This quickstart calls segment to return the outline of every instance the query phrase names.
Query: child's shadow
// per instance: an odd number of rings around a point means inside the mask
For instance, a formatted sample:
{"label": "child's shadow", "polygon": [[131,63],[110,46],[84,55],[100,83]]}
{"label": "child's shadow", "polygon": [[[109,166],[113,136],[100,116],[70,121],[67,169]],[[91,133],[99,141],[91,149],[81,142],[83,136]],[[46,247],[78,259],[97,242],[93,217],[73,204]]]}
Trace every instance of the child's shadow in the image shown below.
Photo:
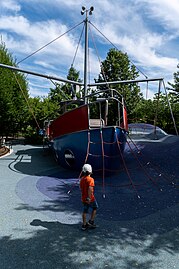
{"label": "child's shadow", "polygon": [[69,225],[71,229],[79,230],[79,224],[75,224],[71,225],[72,224],[68,225],[70,224],[64,224],[57,221],[52,221],[50,222],[46,221],[42,221],[38,219],[34,219],[30,224],[32,226],[41,226],[51,231],[58,231],[60,232],[65,229],[69,228]]}

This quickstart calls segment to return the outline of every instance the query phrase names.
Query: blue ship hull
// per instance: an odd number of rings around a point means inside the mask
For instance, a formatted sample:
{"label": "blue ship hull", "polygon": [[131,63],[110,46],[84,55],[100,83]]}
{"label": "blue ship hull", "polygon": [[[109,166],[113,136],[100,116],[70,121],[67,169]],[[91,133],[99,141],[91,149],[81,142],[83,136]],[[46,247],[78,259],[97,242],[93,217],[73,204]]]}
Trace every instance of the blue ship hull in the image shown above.
{"label": "blue ship hull", "polygon": [[60,136],[55,138],[53,142],[53,147],[55,154],[57,160],[61,166],[72,169],[81,171],[82,166],[86,163],[90,163],[92,166],[94,171],[102,173],[102,171],[111,172],[116,172],[120,169],[121,161],[121,155],[124,150],[126,142],[126,131],[119,127],[113,127],[97,128],[88,130],[80,131]]}

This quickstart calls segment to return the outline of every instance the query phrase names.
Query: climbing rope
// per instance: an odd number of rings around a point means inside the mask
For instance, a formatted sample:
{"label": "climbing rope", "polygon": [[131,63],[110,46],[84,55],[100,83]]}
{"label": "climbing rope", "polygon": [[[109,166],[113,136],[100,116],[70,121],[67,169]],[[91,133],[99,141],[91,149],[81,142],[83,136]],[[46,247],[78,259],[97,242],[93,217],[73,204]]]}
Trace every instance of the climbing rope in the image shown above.
{"label": "climbing rope", "polygon": [[68,30],[64,33],[60,35],[48,43],[38,49],[32,53],[21,60],[16,64],[18,64],[24,61],[37,53],[46,47],[62,37],[66,34],[68,33],[83,23],[83,21],[79,23],[73,27]]}
{"label": "climbing rope", "polygon": [[[114,44],[100,31],[93,23],[89,22],[104,38],[117,50],[119,51],[119,50],[116,45],[115,47],[115,44]],[[142,72],[130,59],[130,61],[141,74],[147,79],[148,77],[143,73],[145,72]]]}
{"label": "climbing rope", "polygon": [[[132,186],[132,187],[137,195],[138,199],[140,196],[136,187],[145,185],[148,181],[151,181],[154,186],[160,191],[162,191],[162,190],[158,184],[150,175],[145,167],[141,162],[132,148],[129,142],[127,140],[127,144],[130,150],[130,151],[137,163],[136,169],[140,168],[143,172],[145,176],[146,180],[145,180],[141,183],[134,183],[132,178],[131,175],[130,170],[132,171],[134,170],[127,167],[120,145],[122,143],[119,141],[116,128],[115,129],[115,141],[111,142],[108,142],[104,141],[102,127],[100,130],[100,141],[95,142],[91,140],[91,134],[89,129],[88,134],[88,139],[87,150],[85,159],[84,164],[87,163],[89,156],[93,156],[93,158],[101,158],[102,160],[102,168],[99,170],[93,170],[97,172],[101,171],[102,169],[102,183],[96,181],[96,185],[102,186],[103,199],[104,198],[106,197],[105,191],[105,187],[108,186],[118,188],[116,187],[120,188]],[[124,172],[126,173],[129,180],[129,184],[110,184],[105,182],[105,172],[118,172]],[[116,158],[116,157],[120,158],[122,161],[123,166],[120,170],[116,170],[106,169],[105,164],[105,158]],[[111,145],[116,144],[116,142],[119,151],[119,155],[109,156],[105,154],[104,145]],[[101,144],[101,154],[94,154],[90,153],[90,145],[92,144]],[[81,171],[80,174],[76,181],[68,192],[68,194],[70,194],[75,186],[77,185],[81,177]],[[142,153],[134,142],[129,136],[130,139],[133,144],[137,150],[138,155]],[[165,176],[160,173],[158,173],[158,179],[165,178]],[[148,162],[147,167],[152,163]]]}
{"label": "climbing rope", "polygon": [[117,132],[115,128],[115,131],[116,139],[118,147],[121,157],[125,170],[130,181],[132,186],[136,192],[137,193],[137,197],[140,198],[140,195],[139,195],[137,190],[133,182],[128,169],[125,162],[123,155],[121,151],[120,144],[119,146],[120,142],[118,139]]}
{"label": "climbing rope", "polygon": [[83,26],[79,40],[77,45],[75,53],[71,66],[73,66],[75,61],[76,57],[79,47],[82,37],[84,31],[85,25],[83,25]]}
{"label": "climbing rope", "polygon": [[[175,184],[172,180],[172,183],[170,179],[169,181],[169,178],[162,172],[160,167],[159,167],[155,164],[154,164],[150,161],[146,161],[146,165],[149,166],[150,164],[151,168],[153,168],[158,174],[158,176],[164,178],[165,180],[166,181],[172,184],[172,185],[176,185]],[[133,145],[139,155],[140,156],[144,157],[144,155],[143,155],[141,150],[137,147],[136,143],[134,143],[133,138],[132,140],[130,136],[128,133],[128,137],[130,141]]]}
{"label": "climbing rope", "polygon": [[104,146],[103,137],[102,128],[100,128],[101,145],[102,155],[102,184],[103,194],[103,198],[107,197],[105,195],[105,171],[104,156],[105,158],[104,151]]}
{"label": "climbing rope", "polygon": [[161,191],[162,191],[162,189],[158,187],[157,183],[155,182],[147,172],[143,165],[142,164],[139,160],[134,152],[131,147],[128,141],[127,142],[127,143],[129,147],[132,154],[137,161],[144,173],[149,180]]}
{"label": "climbing rope", "polygon": [[107,90],[108,89],[110,89],[110,87],[108,83],[107,84],[107,80],[104,70],[101,59],[100,58],[98,50],[96,44],[93,34],[91,30],[91,27],[89,27],[90,32],[92,41],[93,43],[93,45],[95,49],[99,64],[101,68],[101,70],[104,80],[106,83]]}
{"label": "climbing rope", "polygon": [[20,82],[19,82],[17,77],[14,71],[13,74],[17,83],[19,87],[26,102],[28,106],[29,110],[31,113],[34,119],[39,130],[40,130],[40,126],[38,122],[32,109],[26,96],[25,95],[25,94],[21,86]]}
{"label": "climbing rope", "polygon": [[[86,164],[89,154],[90,142],[90,129],[88,132],[88,138],[87,151],[85,159],[84,164]],[[76,185],[77,185],[81,178],[82,171],[81,171],[76,181],[71,188],[67,193],[68,194],[70,194]]]}

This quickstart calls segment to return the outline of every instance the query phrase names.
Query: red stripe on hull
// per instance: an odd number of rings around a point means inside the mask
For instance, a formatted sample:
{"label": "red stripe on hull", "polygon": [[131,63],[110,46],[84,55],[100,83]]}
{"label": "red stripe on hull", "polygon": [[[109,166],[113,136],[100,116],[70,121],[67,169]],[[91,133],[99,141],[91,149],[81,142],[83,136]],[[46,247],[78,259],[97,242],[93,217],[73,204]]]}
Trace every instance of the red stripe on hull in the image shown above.
{"label": "red stripe on hull", "polygon": [[88,113],[88,109],[87,105],[85,105],[68,112],[67,112],[52,122],[49,128],[50,136],[52,139],[59,136],[83,130],[89,129]]}

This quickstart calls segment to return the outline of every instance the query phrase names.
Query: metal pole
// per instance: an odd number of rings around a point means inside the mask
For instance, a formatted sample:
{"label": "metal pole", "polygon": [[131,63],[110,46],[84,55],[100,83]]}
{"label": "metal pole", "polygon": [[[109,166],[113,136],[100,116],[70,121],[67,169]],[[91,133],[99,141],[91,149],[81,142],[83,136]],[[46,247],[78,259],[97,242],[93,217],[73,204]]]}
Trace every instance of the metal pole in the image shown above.
{"label": "metal pole", "polygon": [[157,100],[156,111],[154,121],[154,139],[157,139],[157,134],[156,130],[157,126],[158,112],[159,101],[161,89],[161,80],[159,81],[158,94]]}
{"label": "metal pole", "polygon": [[163,78],[153,78],[149,79],[149,78],[147,79],[142,79],[130,80],[114,81],[106,82],[92,83],[88,84],[89,87],[96,86],[109,85],[124,84],[128,84],[137,83],[144,82],[157,81],[161,81],[159,80],[163,81]]}
{"label": "metal pole", "polygon": [[88,10],[86,10],[85,28],[85,49],[84,64],[84,103],[87,104],[88,100],[85,96],[89,95],[88,94],[87,85],[87,81],[88,65]]}
{"label": "metal pole", "polygon": [[73,81],[66,79],[58,77],[56,77],[52,76],[39,73],[27,70],[26,70],[16,67],[3,64],[0,64],[0,68],[4,68],[9,69],[13,71],[15,71],[25,73],[32,75],[41,77],[46,78],[50,80],[52,80],[68,83],[81,86],[83,85],[82,83],[75,81]]}
{"label": "metal pole", "polygon": [[166,88],[164,81],[163,80],[163,84],[167,99],[168,104],[170,111],[174,126],[177,137],[179,135],[178,132],[175,120],[172,109],[168,96]]}

